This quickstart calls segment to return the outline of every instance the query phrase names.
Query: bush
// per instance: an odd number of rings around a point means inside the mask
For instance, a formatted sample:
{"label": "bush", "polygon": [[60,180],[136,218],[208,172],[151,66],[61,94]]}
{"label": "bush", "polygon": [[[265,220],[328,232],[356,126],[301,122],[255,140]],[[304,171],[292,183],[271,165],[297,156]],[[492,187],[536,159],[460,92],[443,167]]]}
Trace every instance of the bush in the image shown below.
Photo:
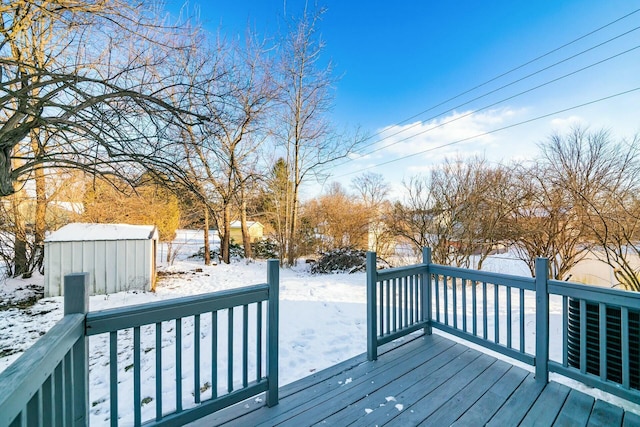
{"label": "bush", "polygon": [[322,274],[344,272],[352,273],[366,270],[366,252],[361,250],[357,250],[349,248],[338,248],[322,254],[321,258],[311,268],[311,273],[316,274]]}
{"label": "bush", "polygon": [[265,239],[252,243],[253,254],[255,258],[264,259],[275,259],[279,258],[279,250],[278,243],[271,239]]}

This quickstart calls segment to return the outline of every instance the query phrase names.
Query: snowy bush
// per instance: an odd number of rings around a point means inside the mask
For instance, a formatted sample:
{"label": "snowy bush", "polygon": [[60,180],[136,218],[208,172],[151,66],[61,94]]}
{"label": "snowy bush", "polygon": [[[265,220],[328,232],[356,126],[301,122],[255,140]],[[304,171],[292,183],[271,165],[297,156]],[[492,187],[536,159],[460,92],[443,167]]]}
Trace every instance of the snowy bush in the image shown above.
{"label": "snowy bush", "polygon": [[321,274],[345,272],[352,273],[366,270],[366,252],[361,250],[357,250],[349,248],[338,248],[322,254],[321,258],[311,268],[311,273],[316,274]]}
{"label": "snowy bush", "polygon": [[264,259],[277,259],[279,256],[279,250],[278,243],[271,239],[263,239],[265,240],[260,240],[252,244],[253,254],[255,258]]}

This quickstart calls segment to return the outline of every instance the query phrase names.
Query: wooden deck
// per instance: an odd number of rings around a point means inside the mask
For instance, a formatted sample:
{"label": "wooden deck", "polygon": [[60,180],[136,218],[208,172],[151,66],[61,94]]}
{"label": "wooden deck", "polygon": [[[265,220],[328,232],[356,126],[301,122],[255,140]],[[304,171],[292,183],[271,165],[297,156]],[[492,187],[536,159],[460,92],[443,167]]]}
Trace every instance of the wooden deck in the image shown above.
{"label": "wooden deck", "polygon": [[192,426],[302,426],[315,425],[338,426],[416,426],[481,426],[640,426],[640,416],[552,381],[545,386],[535,383],[532,373],[437,335],[408,339],[402,344],[390,344],[381,351],[378,361],[370,362],[362,355],[280,388],[280,404],[271,408],[264,406],[264,397],[253,398],[200,420]]}

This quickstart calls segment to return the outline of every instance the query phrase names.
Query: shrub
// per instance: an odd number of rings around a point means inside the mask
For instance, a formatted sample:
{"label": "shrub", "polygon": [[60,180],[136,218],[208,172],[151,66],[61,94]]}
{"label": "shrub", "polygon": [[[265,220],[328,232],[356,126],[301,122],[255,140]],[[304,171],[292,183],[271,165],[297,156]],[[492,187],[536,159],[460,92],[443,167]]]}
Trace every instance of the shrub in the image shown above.
{"label": "shrub", "polygon": [[261,259],[277,259],[279,256],[279,250],[278,243],[271,239],[265,239],[252,243],[252,248],[254,257]]}
{"label": "shrub", "polygon": [[349,248],[338,248],[322,254],[319,260],[311,268],[311,273],[316,274],[322,274],[344,272],[352,273],[365,270],[366,266],[366,252],[361,250],[357,250]]}

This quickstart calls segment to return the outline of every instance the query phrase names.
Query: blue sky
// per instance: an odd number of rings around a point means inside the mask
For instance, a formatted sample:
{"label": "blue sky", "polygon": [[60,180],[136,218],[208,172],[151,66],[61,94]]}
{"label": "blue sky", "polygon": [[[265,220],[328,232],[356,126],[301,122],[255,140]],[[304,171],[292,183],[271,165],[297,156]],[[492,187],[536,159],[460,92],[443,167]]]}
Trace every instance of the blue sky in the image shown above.
{"label": "blue sky", "polygon": [[[333,119],[341,126],[360,126],[372,137],[361,152],[379,151],[357,157],[333,170],[334,178],[344,183],[365,170],[381,173],[396,185],[412,175],[427,172],[446,157],[482,155],[495,162],[531,158],[538,153],[537,145],[553,132],[566,130],[571,124],[580,123],[593,129],[608,128],[618,138],[629,138],[640,131],[640,90],[606,101],[554,115],[483,136],[474,136],[618,93],[640,87],[640,35],[640,11],[602,30],[450,102],[443,102],[611,22],[640,8],[640,0],[500,1],[362,1],[326,0],[318,4],[328,8],[319,28],[326,45],[325,59],[331,59],[340,78],[336,86]],[[276,34],[284,12],[299,16],[305,2],[289,0],[233,1],[191,1],[190,6],[200,9],[200,18],[208,29],[241,36],[248,25],[265,34]],[[408,121],[404,120],[441,103],[439,107]],[[413,157],[376,167],[381,163],[409,155]],[[382,136],[402,132],[381,141]],[[539,85],[543,87],[518,95]],[[436,148],[454,142],[448,147]]]}

